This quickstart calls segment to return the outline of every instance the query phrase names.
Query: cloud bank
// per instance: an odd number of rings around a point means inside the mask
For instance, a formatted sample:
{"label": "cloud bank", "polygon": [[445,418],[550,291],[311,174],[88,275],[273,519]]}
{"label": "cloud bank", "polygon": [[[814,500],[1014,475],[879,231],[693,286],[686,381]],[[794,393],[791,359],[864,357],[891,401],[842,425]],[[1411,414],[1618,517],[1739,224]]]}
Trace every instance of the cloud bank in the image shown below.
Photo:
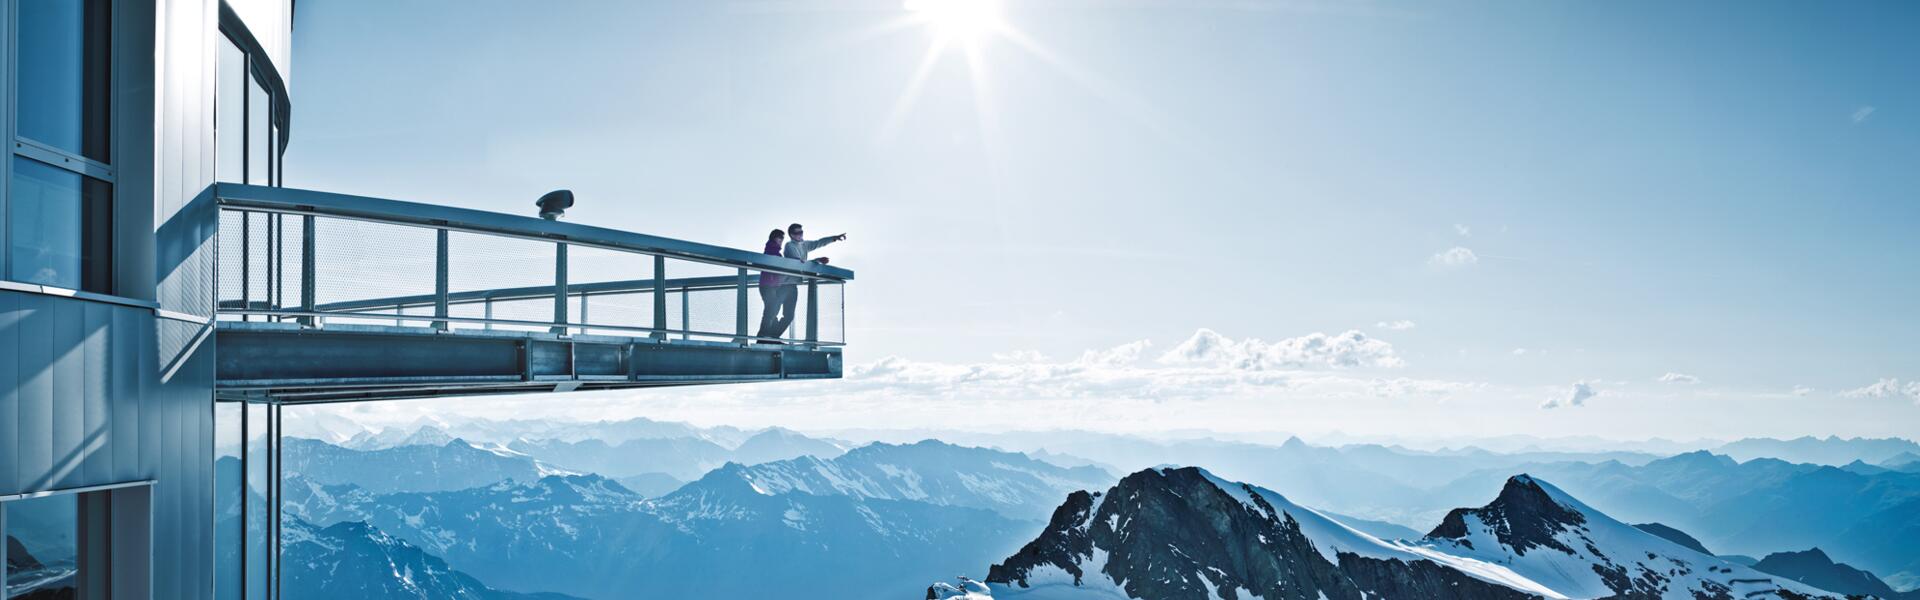
{"label": "cloud bank", "polygon": [[1260,371],[1290,368],[1326,367],[1331,368],[1358,368],[1363,367],[1396,368],[1405,364],[1388,342],[1373,338],[1355,329],[1333,336],[1319,332],[1269,343],[1257,339],[1233,340],[1208,329],[1200,329],[1188,339],[1159,357],[1159,363],[1173,365],[1210,366],[1237,370]]}
{"label": "cloud bank", "polygon": [[1843,396],[1855,398],[1907,398],[1920,405],[1920,381],[1909,381],[1903,382],[1896,378],[1884,378],[1875,383],[1864,387],[1842,392]]}

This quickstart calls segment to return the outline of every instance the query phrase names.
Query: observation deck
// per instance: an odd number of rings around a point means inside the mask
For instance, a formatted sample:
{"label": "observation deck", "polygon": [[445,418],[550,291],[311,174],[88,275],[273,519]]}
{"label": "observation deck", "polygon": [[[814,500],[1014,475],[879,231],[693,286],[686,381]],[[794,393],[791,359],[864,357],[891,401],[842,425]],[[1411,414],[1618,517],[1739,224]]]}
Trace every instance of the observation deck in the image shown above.
{"label": "observation deck", "polygon": [[[835,378],[842,373],[844,286],[855,275],[849,270],[754,252],[567,222],[418,203],[305,190],[221,183],[212,188],[217,213],[216,392],[223,396],[285,404]],[[763,308],[758,290],[761,272],[776,273],[795,285],[800,304],[786,338],[755,338]]]}

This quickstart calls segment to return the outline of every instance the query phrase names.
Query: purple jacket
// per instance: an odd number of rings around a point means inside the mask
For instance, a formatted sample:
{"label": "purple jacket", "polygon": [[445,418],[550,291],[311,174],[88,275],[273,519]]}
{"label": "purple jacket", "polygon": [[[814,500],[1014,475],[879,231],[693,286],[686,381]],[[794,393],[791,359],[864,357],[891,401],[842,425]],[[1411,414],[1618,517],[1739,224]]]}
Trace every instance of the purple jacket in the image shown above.
{"label": "purple jacket", "polygon": [[[783,285],[783,277],[775,273],[763,271],[760,275],[759,286],[764,287]],[[769,239],[766,244],[763,253],[774,256],[782,256],[783,247],[780,243]]]}

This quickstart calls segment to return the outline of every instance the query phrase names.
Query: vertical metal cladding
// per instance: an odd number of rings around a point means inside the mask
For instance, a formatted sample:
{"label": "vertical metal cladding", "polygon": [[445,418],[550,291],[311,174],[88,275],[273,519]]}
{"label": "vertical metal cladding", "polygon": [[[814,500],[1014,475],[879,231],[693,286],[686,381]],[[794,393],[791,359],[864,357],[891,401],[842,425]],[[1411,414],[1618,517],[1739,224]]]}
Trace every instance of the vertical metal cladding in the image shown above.
{"label": "vertical metal cladding", "polygon": [[[216,221],[208,189],[216,181],[214,119],[218,44],[221,39],[220,0],[112,0],[112,163],[114,170],[113,294],[124,300],[78,298],[0,289],[0,496],[151,480],[150,494],[116,494],[115,529],[135,529],[128,516],[151,515],[150,528],[140,537],[151,542],[151,570],[134,578],[151,584],[151,590],[116,588],[116,595],[206,599],[213,596],[212,490],[214,346],[200,342],[206,323],[158,316],[162,311],[200,317],[214,315]],[[243,0],[233,9],[268,49],[274,64],[285,68],[290,50],[292,3],[287,0]]]}

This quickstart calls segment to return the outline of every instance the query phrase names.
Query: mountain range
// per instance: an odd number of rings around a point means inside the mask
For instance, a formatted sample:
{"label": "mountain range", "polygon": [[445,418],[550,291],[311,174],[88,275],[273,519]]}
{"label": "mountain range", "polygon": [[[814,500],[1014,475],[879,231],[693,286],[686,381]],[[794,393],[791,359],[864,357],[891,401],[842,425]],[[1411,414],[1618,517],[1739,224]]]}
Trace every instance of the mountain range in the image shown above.
{"label": "mountain range", "polygon": [[550,593],[521,594],[489,588],[468,574],[449,568],[443,560],[363,522],[345,522],[322,528],[295,517],[282,519],[282,591],[287,600],[358,598],[424,598],[470,600],[569,600],[573,597]]}
{"label": "mountain range", "polygon": [[1068,469],[1005,452],[926,442],[909,445],[869,445],[832,460],[809,456],[752,466],[729,463],[661,498],[648,499],[600,475],[556,475],[458,490],[380,493],[348,484],[328,484],[302,475],[289,477],[283,486],[288,511],[316,524],[364,522],[404,540],[499,589],[558,592],[587,598],[666,597],[744,597],[800,579],[835,590],[839,598],[896,598],[918,592],[928,572],[957,572],[1011,550],[1015,541],[1041,528],[1024,503],[1111,480],[1111,474],[1088,467]]}
{"label": "mountain range", "polygon": [[1701,553],[1608,517],[1547,483],[1527,475],[1511,477],[1489,505],[1454,510],[1419,541],[1385,541],[1356,530],[1262,487],[1224,480],[1196,467],[1147,469],[1128,476],[1104,492],[1076,491],[1056,510],[1046,530],[1006,560],[990,567],[986,580],[993,598],[1289,599],[1434,598],[1643,598],[1647,599],[1838,598],[1843,596]]}
{"label": "mountain range", "polygon": [[[1731,554],[1714,558],[1790,584],[1856,573],[1897,595],[1920,584],[1913,503],[1919,462],[1902,450],[1871,464],[1856,456],[1837,466],[1699,452],[1662,456],[1632,452],[1492,452],[1471,448],[1423,451],[1384,445],[1315,446],[1294,438],[1277,446],[1213,440],[1155,440],[1081,432],[973,435],[968,440],[1012,449],[966,448],[935,441],[862,445],[779,429],[704,428],[641,419],[587,424],[531,421],[435,423],[358,435],[359,449],[342,447],[357,436],[329,434],[341,444],[287,439],[286,508],[322,529],[359,521],[499,593],[557,592],[584,598],[730,594],[795,578],[820,582],[838,598],[922,597],[928,578],[965,572],[1008,557],[1051,524],[1069,491],[1110,489],[1118,472],[1167,469],[1138,463],[1205,464],[1210,478],[1287,491],[1291,506],[1333,507],[1312,514],[1393,548],[1483,562],[1431,535],[1457,508],[1504,496],[1519,472],[1607,518],[1636,523],[1631,533],[1708,557],[1707,550],[1771,557],[1818,546],[1832,568],[1813,560],[1766,560]],[[1436,573],[1344,571],[1337,554],[1324,559],[1358,590],[1402,590],[1450,580]],[[1813,446],[1857,447],[1861,440],[1810,439]],[[1607,552],[1606,560],[1631,574],[1639,563]],[[1829,591],[1886,596],[1870,587]],[[1610,564],[1578,551],[1581,564]],[[614,435],[618,442],[596,439],[583,430]]]}

